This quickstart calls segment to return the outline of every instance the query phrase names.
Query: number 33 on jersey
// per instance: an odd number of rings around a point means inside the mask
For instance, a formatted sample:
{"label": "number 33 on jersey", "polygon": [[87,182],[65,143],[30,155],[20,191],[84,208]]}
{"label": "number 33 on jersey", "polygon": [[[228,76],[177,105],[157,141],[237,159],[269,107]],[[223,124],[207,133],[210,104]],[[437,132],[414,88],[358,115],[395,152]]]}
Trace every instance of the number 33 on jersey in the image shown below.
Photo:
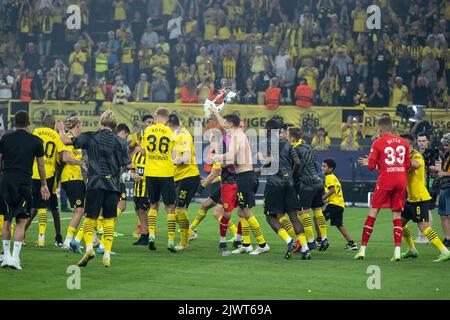
{"label": "number 33 on jersey", "polygon": [[145,175],[149,177],[174,177],[174,166],[172,158],[172,153],[174,141],[173,138],[173,134],[170,128],[162,124],[157,124],[146,128],[146,129],[143,135],[141,146],[145,151],[146,162]]}
{"label": "number 33 on jersey", "polygon": [[390,134],[386,134],[374,142],[370,153],[368,166],[370,170],[374,170],[377,166],[379,172],[378,183],[379,186],[391,186],[406,185],[406,173],[411,164],[410,153],[409,147],[407,141],[397,136]]}
{"label": "number 33 on jersey", "polygon": [[[57,163],[59,159],[59,154],[63,151],[64,147],[59,135],[56,131],[48,127],[44,127],[33,130],[33,134],[42,139],[45,154],[44,158],[46,177],[47,179],[51,178],[55,175]],[[40,179],[36,159],[33,165],[33,174],[32,179]]]}

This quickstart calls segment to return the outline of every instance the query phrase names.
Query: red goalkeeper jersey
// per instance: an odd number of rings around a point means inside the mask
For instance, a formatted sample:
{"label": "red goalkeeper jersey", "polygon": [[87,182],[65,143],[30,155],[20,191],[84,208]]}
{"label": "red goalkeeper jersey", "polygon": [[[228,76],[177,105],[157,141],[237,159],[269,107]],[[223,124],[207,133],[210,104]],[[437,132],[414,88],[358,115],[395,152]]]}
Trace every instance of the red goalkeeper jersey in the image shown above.
{"label": "red goalkeeper jersey", "polygon": [[409,146],[406,140],[392,134],[386,134],[373,142],[369,158],[368,168],[371,170],[377,169],[379,174],[377,184],[378,188],[383,189],[391,189],[401,187],[407,188],[407,169],[409,169],[411,162]]}

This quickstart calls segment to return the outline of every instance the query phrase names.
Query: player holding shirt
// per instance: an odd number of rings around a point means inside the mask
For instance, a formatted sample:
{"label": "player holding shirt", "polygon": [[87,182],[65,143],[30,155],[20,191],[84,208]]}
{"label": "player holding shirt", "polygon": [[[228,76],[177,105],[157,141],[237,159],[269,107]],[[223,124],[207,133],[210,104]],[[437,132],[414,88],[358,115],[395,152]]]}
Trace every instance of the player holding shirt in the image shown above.
{"label": "player holding shirt", "polygon": [[408,197],[402,214],[403,232],[403,236],[408,244],[408,250],[402,254],[402,258],[414,258],[418,257],[418,252],[415,247],[412,234],[409,229],[407,224],[409,219],[418,224],[418,228],[427,238],[441,253],[436,262],[441,262],[450,260],[450,252],[442,242],[435,231],[431,227],[429,220],[429,206],[432,198],[429,193],[425,185],[425,163],[423,155],[414,148],[415,140],[413,136],[409,134],[400,136],[408,141],[411,152],[411,158],[413,161],[407,175],[408,181],[407,187]]}
{"label": "player holding shirt", "polygon": [[369,157],[358,159],[358,163],[362,166],[367,166],[371,171],[378,169],[378,180],[374,191],[370,210],[364,225],[360,250],[355,256],[355,259],[364,259],[366,247],[372,233],[375,221],[381,209],[386,208],[391,208],[393,215],[393,230],[395,247],[394,255],[390,261],[399,261],[401,257],[402,226],[401,215],[404,206],[407,184],[407,171],[411,165],[409,146],[407,141],[391,133],[392,129],[392,119],[385,117],[378,119],[378,134],[379,138],[373,142]]}

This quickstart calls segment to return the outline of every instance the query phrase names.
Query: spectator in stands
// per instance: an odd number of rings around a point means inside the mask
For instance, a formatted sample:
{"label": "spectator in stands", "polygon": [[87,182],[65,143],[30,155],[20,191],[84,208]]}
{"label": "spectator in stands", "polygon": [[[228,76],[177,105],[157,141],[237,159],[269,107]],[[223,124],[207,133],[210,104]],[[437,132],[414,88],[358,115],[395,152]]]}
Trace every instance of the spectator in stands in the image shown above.
{"label": "spectator in stands", "polygon": [[368,96],[366,92],[365,86],[363,82],[361,82],[358,87],[358,91],[354,97],[354,105],[357,106],[361,107],[365,107],[368,101]]}
{"label": "spectator in stands", "polygon": [[319,75],[319,71],[315,66],[314,68],[314,63],[312,58],[308,57],[308,58],[304,59],[304,61],[306,65],[305,66],[300,68],[298,71],[297,77],[306,79],[307,83],[313,92],[317,91],[318,85],[317,87],[317,82]]}
{"label": "spectator in stands", "polygon": [[424,59],[421,65],[421,69],[422,73],[427,80],[429,87],[431,91],[435,91],[437,87],[437,72],[438,74],[440,68],[439,63],[435,58],[433,51],[429,50],[426,54]]}
{"label": "spectator in stands", "polygon": [[375,77],[373,80],[372,87],[369,89],[368,94],[369,94],[368,99],[367,106],[372,107],[386,107],[388,104],[388,98],[389,96],[386,88],[380,83],[379,79]]}
{"label": "spectator in stands", "polygon": [[124,76],[124,80],[132,87],[134,87],[135,80],[134,76],[135,56],[136,46],[132,36],[131,32],[127,31],[125,35],[125,39],[122,45],[122,50],[121,63],[122,71]]}
{"label": "spectator in stands", "polygon": [[253,81],[251,78],[247,78],[245,88],[239,93],[240,99],[240,103],[245,104],[257,104],[257,96],[256,89],[254,85]]}
{"label": "spectator in stands", "polygon": [[131,91],[129,87],[125,84],[123,79],[121,76],[117,76],[115,84],[112,88],[113,100],[114,103],[118,104],[122,104],[126,103],[131,96]]}
{"label": "spectator in stands", "polygon": [[53,19],[51,15],[51,7],[43,7],[41,10],[40,8],[41,14],[39,17],[39,27],[40,31],[39,40],[39,54],[41,55],[48,56],[50,53],[52,41],[53,25]]}
{"label": "spectator in stands", "polygon": [[331,145],[331,141],[327,133],[324,128],[319,128],[316,135],[313,138],[311,144],[314,150],[321,151],[329,150],[329,149]]}
{"label": "spectator in stands", "polygon": [[[77,100],[81,103],[86,103],[90,101],[92,96],[92,87],[89,82],[89,76],[88,74],[84,74],[82,78],[79,81],[76,87],[78,95],[77,96]],[[117,88],[115,89],[119,90],[121,89]]]}
{"label": "spectator in stands", "polygon": [[108,40],[106,44],[106,47],[108,55],[108,63],[109,69],[111,69],[115,63],[119,62],[119,57],[120,43],[116,38],[115,32],[113,31],[109,31],[108,34]]}
{"label": "spectator in stands", "polygon": [[314,127],[314,122],[312,118],[310,117],[309,117],[303,120],[302,132],[303,131],[302,139],[303,138],[307,144],[311,144],[312,142],[313,137],[316,135],[317,130],[315,126]]}
{"label": "spectator in stands", "polygon": [[98,79],[104,77],[108,71],[108,56],[105,42],[99,42],[97,51],[95,53],[95,78]]}
{"label": "spectator in stands", "polygon": [[329,77],[327,73],[324,78],[321,82],[319,86],[319,100],[321,105],[324,106],[329,106],[333,105],[333,94],[332,81],[330,77]]}
{"label": "spectator in stands", "polygon": [[303,107],[310,107],[313,105],[314,97],[314,93],[310,86],[309,87],[307,79],[303,78],[302,78],[297,88],[296,87],[295,96],[295,102],[296,106]]}
{"label": "spectator in stands", "polygon": [[84,66],[85,66],[87,60],[86,53],[85,53],[81,51],[81,47],[79,43],[74,44],[74,51],[70,54],[69,61],[70,73],[74,78],[75,82],[76,82],[85,74],[85,70]]}
{"label": "spectator in stands", "polygon": [[268,89],[267,88],[265,96],[266,102],[266,109],[271,110],[279,109],[278,108],[280,104],[281,93],[281,89],[279,86],[279,80],[276,78],[272,78],[270,81],[270,85]]}
{"label": "spectator in stands", "polygon": [[135,11],[133,15],[134,15],[134,19],[131,23],[131,30],[135,44],[137,45],[141,43],[142,36],[144,33],[146,25],[146,23],[142,18],[142,16],[141,11]]}
{"label": "spectator in stands", "polygon": [[405,83],[411,83],[413,77],[417,68],[417,62],[412,59],[409,51],[407,47],[403,48],[401,55],[397,60],[396,66],[395,64],[394,67],[394,74],[403,78]]}
{"label": "spectator in stands", "polygon": [[22,60],[24,64],[24,67],[31,70],[36,70],[36,68],[39,62],[39,55],[36,50],[34,43],[30,42],[27,45],[26,50],[22,56]]}
{"label": "spectator in stands", "polygon": [[25,70],[23,76],[23,77],[17,79],[20,79],[20,100],[23,102],[29,102],[34,98],[35,98],[34,92],[36,91],[35,88],[36,84],[34,80],[34,78],[35,74],[33,70]]}
{"label": "spectator in stands", "polygon": [[[178,39],[182,34],[182,26],[184,13],[184,9],[183,8],[178,1],[176,1],[178,6],[179,7],[174,10],[173,11],[172,18],[168,21],[167,26],[167,31],[169,35],[169,43],[171,47],[175,47],[176,44]],[[163,4],[164,6],[164,1]]]}
{"label": "spectator in stands", "polygon": [[281,103],[289,105],[293,104],[295,91],[296,89],[295,83],[296,79],[296,70],[293,65],[293,60],[289,57],[286,61],[286,69],[281,79],[282,94]]}
{"label": "spectator in stands", "polygon": [[12,90],[15,80],[14,82],[14,77],[9,74],[9,68],[5,67],[6,68],[0,68],[0,100],[6,99],[10,99],[13,97]]}
{"label": "spectator in stands", "polygon": [[161,73],[157,72],[153,75],[155,75],[154,79],[151,85],[152,98],[152,102],[168,102],[169,98],[170,91],[170,87],[168,82],[164,76]]}
{"label": "spectator in stands", "polygon": [[347,122],[342,125],[341,131],[342,137],[342,141],[340,146],[342,151],[356,151],[360,149],[360,146],[358,142],[358,136],[361,134],[362,130],[361,124],[358,121],[358,117],[353,116],[349,115],[347,118]]}
{"label": "spectator in stands", "polygon": [[201,75],[201,81],[197,87],[198,97],[198,102],[203,103],[206,99],[210,99],[214,93],[214,85],[213,85],[211,77],[207,75],[203,75],[202,77]]}
{"label": "spectator in stands", "polygon": [[150,102],[151,100],[151,87],[146,74],[142,73],[139,81],[136,85],[134,91],[133,97],[135,102]]}
{"label": "spectator in stands", "polygon": [[164,35],[160,35],[159,38],[158,45],[160,45],[163,49],[164,54],[168,55],[169,54],[171,49],[170,45],[166,40],[165,36]]}
{"label": "spectator in stands", "polygon": [[93,94],[93,98],[96,103],[95,113],[97,114],[99,113],[104,101],[106,101],[106,96],[107,92],[106,85],[104,78],[100,78],[95,80],[95,84],[93,88],[92,87]]}
{"label": "spectator in stands", "polygon": [[403,80],[400,76],[395,78],[395,83],[392,84],[391,88],[390,103],[390,107],[396,107],[400,104],[405,105],[409,104],[407,100],[409,91],[407,86],[403,84]]}
{"label": "spectator in stands", "polygon": [[114,8],[114,20],[116,24],[117,28],[121,23],[121,22],[125,21],[127,18],[126,10],[127,6],[126,2],[123,0],[113,0],[113,2],[112,4]]}
{"label": "spectator in stands", "polygon": [[263,51],[262,46],[256,46],[255,48],[255,52],[253,56],[250,61],[251,71],[252,73],[257,74],[261,72],[266,72],[267,69],[269,65],[269,60],[267,56],[263,54]]}
{"label": "spectator in stands", "polygon": [[339,76],[342,78],[346,76],[348,71],[348,67],[352,60],[347,54],[343,48],[339,47],[331,61],[331,66],[336,66]]}
{"label": "spectator in stands", "polygon": [[287,69],[287,60],[291,58],[290,57],[286,52],[286,48],[285,47],[281,47],[279,51],[279,53],[275,58],[273,67],[277,78],[282,79]]}
{"label": "spectator in stands", "polygon": [[413,82],[411,86],[412,88],[412,100],[413,104],[417,105],[430,106],[430,101],[434,100],[433,99],[433,95],[431,90],[429,86],[427,78],[423,76],[419,76],[417,79],[416,83]]}
{"label": "spectator in stands", "polygon": [[197,84],[195,78],[191,76],[187,77],[189,78],[186,78],[181,89],[181,102],[184,103],[198,103],[197,86]]}
{"label": "spectator in stands", "polygon": [[162,46],[158,44],[156,47],[156,54],[153,55],[150,60],[150,66],[152,69],[152,73],[154,74],[158,73],[166,77],[167,71],[169,68],[170,64],[168,56],[164,54]]}
{"label": "spectator in stands", "polygon": [[57,98],[57,92],[58,88],[55,75],[52,71],[48,71],[46,74],[46,79],[45,83],[43,87],[44,93],[44,100],[56,100]]}
{"label": "spectator in stands", "polygon": [[392,62],[392,56],[386,48],[386,43],[382,40],[378,42],[378,46],[377,50],[373,52],[372,59],[372,70],[373,76],[377,77],[381,81],[386,83],[389,79],[390,65]]}
{"label": "spectator in stands", "polygon": [[438,86],[436,92],[434,96],[434,101],[433,106],[437,108],[444,108],[448,110],[449,106],[448,91],[448,89],[446,81],[444,77],[443,76],[439,82],[438,81]]}
{"label": "spectator in stands", "polygon": [[140,42],[141,44],[145,44],[148,48],[153,49],[155,48],[159,41],[159,37],[157,33],[154,30],[153,26],[150,24],[148,24],[141,38]]}

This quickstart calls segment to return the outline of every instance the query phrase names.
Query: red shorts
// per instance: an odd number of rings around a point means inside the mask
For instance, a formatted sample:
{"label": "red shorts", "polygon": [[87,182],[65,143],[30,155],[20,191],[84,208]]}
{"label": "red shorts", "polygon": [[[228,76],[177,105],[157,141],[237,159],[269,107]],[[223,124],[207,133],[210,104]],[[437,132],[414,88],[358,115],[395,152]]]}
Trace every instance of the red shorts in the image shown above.
{"label": "red shorts", "polygon": [[221,190],[222,206],[223,204],[224,211],[228,213],[233,211],[238,206],[237,197],[237,184],[224,184],[221,186]]}
{"label": "red shorts", "polygon": [[399,212],[403,211],[405,201],[406,189],[404,188],[381,189],[377,186],[376,187],[372,197],[371,208],[381,209],[384,208],[391,208],[391,210]]}

